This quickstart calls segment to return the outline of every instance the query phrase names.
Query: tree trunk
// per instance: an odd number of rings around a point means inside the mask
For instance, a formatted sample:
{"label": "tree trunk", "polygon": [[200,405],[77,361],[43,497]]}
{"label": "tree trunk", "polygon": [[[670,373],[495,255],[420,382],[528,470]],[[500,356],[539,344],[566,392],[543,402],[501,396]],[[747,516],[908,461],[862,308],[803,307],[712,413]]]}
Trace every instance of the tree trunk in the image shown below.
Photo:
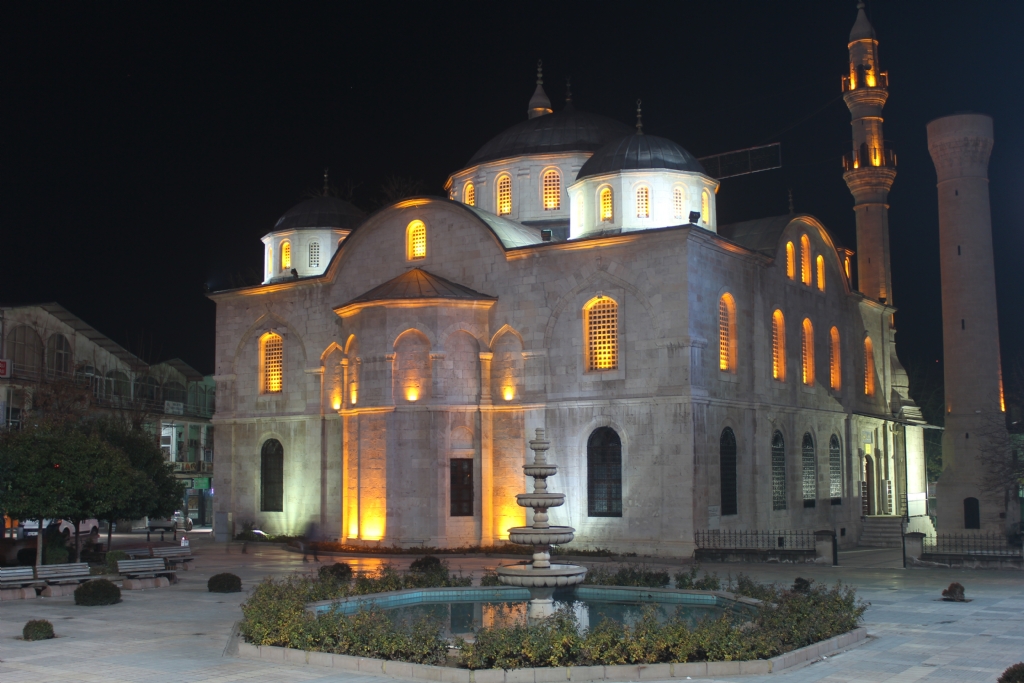
{"label": "tree trunk", "polygon": [[38,521],[38,530],[36,538],[36,543],[37,547],[36,552],[36,566],[42,566],[43,562],[43,523],[44,521],[41,517]]}
{"label": "tree trunk", "polygon": [[112,518],[108,520],[108,535],[106,551],[110,553],[112,541],[112,530],[115,522]]}
{"label": "tree trunk", "polygon": [[80,562],[80,549],[81,541],[80,537],[81,531],[81,520],[73,520],[75,527],[74,531],[75,539],[75,543],[74,562]]}

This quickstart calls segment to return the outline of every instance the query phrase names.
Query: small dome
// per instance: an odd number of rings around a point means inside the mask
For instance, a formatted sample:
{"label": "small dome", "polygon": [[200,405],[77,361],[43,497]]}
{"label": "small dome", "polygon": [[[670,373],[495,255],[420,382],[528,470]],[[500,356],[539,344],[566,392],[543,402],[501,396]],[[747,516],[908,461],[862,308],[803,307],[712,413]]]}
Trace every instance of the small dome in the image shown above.
{"label": "small dome", "polygon": [[294,206],[278,219],[274,227],[274,231],[290,229],[353,229],[361,223],[365,213],[350,203],[337,197],[325,196],[319,196],[304,201]]}
{"label": "small dome", "polygon": [[610,142],[601,148],[581,167],[576,180],[591,176],[625,170],[645,170],[662,169],[702,173],[706,172],[698,160],[681,146],[668,139],[644,134],[632,134]]}

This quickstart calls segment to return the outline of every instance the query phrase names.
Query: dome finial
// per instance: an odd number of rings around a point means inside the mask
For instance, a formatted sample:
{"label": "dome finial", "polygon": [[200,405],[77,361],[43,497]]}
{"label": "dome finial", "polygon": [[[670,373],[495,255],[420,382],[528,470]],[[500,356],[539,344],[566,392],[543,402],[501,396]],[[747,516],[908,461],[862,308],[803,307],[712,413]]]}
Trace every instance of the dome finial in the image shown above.
{"label": "dome finial", "polygon": [[636,113],[637,111],[637,118],[636,127],[638,135],[643,135],[642,112],[641,106],[642,102],[641,99],[638,99]]}
{"label": "dome finial", "polygon": [[550,101],[543,88],[543,81],[542,60],[538,60],[537,65],[537,72],[536,89],[528,105],[528,118],[530,119],[553,113]]}
{"label": "dome finial", "polygon": [[329,177],[328,173],[329,169],[325,166],[324,173],[324,179],[323,196],[329,196]]}
{"label": "dome finial", "polygon": [[571,78],[567,76],[566,79],[566,86],[565,103],[567,107],[572,104],[571,82]]}
{"label": "dome finial", "polygon": [[852,42],[859,40],[870,39],[874,40],[876,36],[872,25],[868,19],[865,12],[865,4],[862,0],[857,3],[858,13],[853,27],[850,34],[849,40]]}
{"label": "dome finial", "polygon": [[788,193],[788,207],[790,215],[795,214],[794,204],[793,199],[793,193],[791,188],[789,188]]}
{"label": "dome finial", "polygon": [[543,64],[542,59],[538,59],[537,64],[537,76],[536,83],[539,87],[543,85]]}

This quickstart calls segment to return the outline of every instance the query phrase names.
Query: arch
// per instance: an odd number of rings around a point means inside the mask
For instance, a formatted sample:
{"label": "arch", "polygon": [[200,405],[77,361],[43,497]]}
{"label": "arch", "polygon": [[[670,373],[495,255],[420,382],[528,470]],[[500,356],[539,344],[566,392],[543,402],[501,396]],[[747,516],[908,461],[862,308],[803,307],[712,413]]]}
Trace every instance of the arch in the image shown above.
{"label": "arch", "polygon": [[489,345],[487,335],[487,330],[484,326],[463,321],[450,324],[436,336],[428,332],[423,326],[418,325],[409,325],[409,327],[414,327],[424,333],[427,338],[431,340],[432,348],[443,350],[447,343],[448,337],[460,331],[465,332],[476,339],[481,349],[488,349]]}
{"label": "arch", "polygon": [[738,513],[737,476],[737,445],[734,431],[729,427],[724,427],[720,437],[720,512],[721,516],[734,515]]}
{"label": "arch", "polygon": [[873,344],[869,335],[864,338],[864,385],[863,387],[865,396],[873,396],[875,392],[875,365],[873,349]]}
{"label": "arch", "polygon": [[[332,341],[320,355],[320,361],[322,366],[329,355],[335,351],[340,351],[343,353],[345,353],[344,349],[336,342]],[[354,337],[354,335],[350,335],[350,338]]]}
{"label": "arch", "polygon": [[406,234],[406,256],[407,260],[420,260],[425,258],[427,253],[427,242],[426,227],[422,220],[417,219],[410,222],[407,227]]}
{"label": "arch", "polygon": [[475,184],[471,181],[467,181],[464,186],[463,195],[463,203],[469,206],[475,206]]}
{"label": "arch", "polygon": [[834,326],[830,329],[829,338],[829,363],[830,385],[831,389],[839,391],[842,383],[840,338],[838,328]]}
{"label": "arch", "polygon": [[356,406],[358,403],[360,382],[361,378],[361,360],[359,357],[359,341],[355,334],[351,334],[346,342],[345,350],[345,354],[349,362],[348,367],[346,395],[350,408]]}
{"label": "arch", "polygon": [[816,280],[818,291],[824,292],[826,288],[825,273],[825,264],[824,257],[820,254],[816,256]]}
{"label": "arch", "polygon": [[311,240],[308,246],[308,268],[320,268],[320,243],[316,240]]}
{"label": "arch", "polygon": [[614,221],[614,212],[613,191],[610,186],[605,186],[599,189],[599,214],[601,222],[610,222]]}
{"label": "arch", "polygon": [[585,304],[583,310],[584,314],[585,356],[585,366],[588,372],[614,370],[618,369],[618,351],[619,307],[617,302],[610,297],[599,295]]}
{"label": "arch", "polygon": [[774,511],[786,510],[786,464],[785,441],[783,435],[779,430],[775,430],[772,436],[771,445],[772,507]]}
{"label": "arch", "polygon": [[430,340],[418,330],[410,329],[400,334],[395,343],[394,388],[396,402],[412,403],[428,401],[431,393],[432,375],[430,353]]}
{"label": "arch", "polygon": [[610,427],[599,427],[592,432],[587,442],[587,469],[588,517],[622,517],[622,444],[618,433]]}
{"label": "arch", "polygon": [[968,497],[963,500],[964,516],[964,529],[981,529],[980,518],[980,504],[978,499],[973,497]]}
{"label": "arch", "polygon": [[46,346],[46,364],[47,376],[50,378],[70,376],[74,371],[73,355],[70,343],[64,335],[59,333],[54,333],[48,338]]}
{"label": "arch", "polygon": [[814,344],[813,325],[809,318],[805,318],[802,323],[801,344],[801,355],[802,381],[804,385],[813,386],[815,379],[815,363]]}
{"label": "arch", "polygon": [[283,446],[279,440],[272,438],[265,441],[261,448],[260,487],[260,512],[283,512],[284,475],[284,451]]}
{"label": "arch", "polygon": [[280,265],[280,271],[289,270],[292,266],[291,255],[291,244],[289,240],[285,240],[281,242],[280,257],[281,260]]}
{"label": "arch", "polygon": [[842,503],[842,457],[841,446],[839,438],[836,434],[832,434],[829,443],[829,493],[832,505],[837,505]]}
{"label": "arch", "polygon": [[800,235],[800,270],[801,282],[805,285],[810,286],[812,282],[811,250],[809,237],[805,234]]}
{"label": "arch", "polygon": [[491,374],[492,401],[512,401],[520,394],[523,383],[524,373],[523,343],[521,338],[511,327],[505,326],[494,339],[490,347],[493,353],[490,370]]}
{"label": "arch", "polygon": [[232,369],[238,374],[238,361],[240,356],[249,346],[252,337],[262,330],[269,331],[277,331],[270,327],[276,324],[288,332],[290,341],[289,348],[291,353],[297,348],[301,356],[302,367],[306,364],[308,357],[302,337],[290,323],[275,313],[268,311],[255,320],[243,334],[236,347],[232,360]]}
{"label": "arch", "polygon": [[159,382],[154,376],[145,376],[136,380],[135,395],[136,399],[141,400],[145,406],[157,406],[161,401],[161,387]]}
{"label": "arch", "polygon": [[706,189],[702,191],[701,198],[701,220],[705,225],[709,225],[711,223],[710,218],[710,194]]}
{"label": "arch", "polygon": [[784,382],[786,378],[786,353],[785,324],[784,317],[781,310],[776,309],[772,315],[772,373],[773,379]]}
{"label": "arch", "polygon": [[651,213],[650,208],[651,197],[650,188],[645,185],[640,185],[635,191],[636,214],[637,218],[650,218]]}
{"label": "arch", "polygon": [[804,508],[810,508],[815,507],[816,503],[817,487],[817,477],[816,460],[814,440],[810,433],[806,432],[803,436],[801,449],[802,455],[802,495]]}
{"label": "arch", "polygon": [[686,208],[686,189],[681,185],[675,185],[673,188],[673,217],[676,219],[688,219]]}
{"label": "arch", "polygon": [[732,295],[727,292],[720,297],[719,308],[719,370],[735,373],[737,369],[737,349],[738,343],[736,327],[736,310],[735,301]]}
{"label": "arch", "polygon": [[508,324],[503,324],[494,334],[486,345],[490,350],[495,351],[495,345],[499,338],[508,333],[510,333],[517,337],[521,346],[524,346],[523,336],[514,328]]}
{"label": "arch", "polygon": [[392,351],[397,351],[398,346],[402,336],[412,332],[417,332],[428,340],[431,349],[441,353],[446,335],[458,329],[463,329],[465,323],[458,323],[448,328],[441,339],[439,344],[437,339],[433,333],[426,325],[405,320],[400,324],[390,328],[402,330],[396,335],[391,347]]}
{"label": "arch", "polygon": [[7,332],[6,343],[6,357],[13,365],[13,375],[18,376],[37,378],[43,369],[43,344],[41,338],[35,330],[27,325],[19,325]]}
{"label": "arch", "polygon": [[166,401],[185,403],[187,398],[185,386],[176,381],[169,381],[164,383],[163,392],[163,396]]}
{"label": "arch", "polygon": [[283,337],[275,332],[267,332],[259,338],[259,385],[261,394],[281,393],[283,386]]}
{"label": "arch", "polygon": [[793,280],[795,279],[795,248],[792,241],[788,241],[786,244],[786,275],[788,279]]}
{"label": "arch", "polygon": [[118,370],[111,370],[106,373],[105,380],[105,395],[109,398],[115,398],[119,400],[131,399],[131,385],[127,374]]}
{"label": "arch", "polygon": [[513,206],[512,197],[512,180],[510,174],[504,173],[499,175],[496,181],[496,212],[498,216],[511,215]]}
{"label": "arch", "polygon": [[543,171],[541,178],[542,206],[545,211],[559,210],[561,207],[561,175],[558,169],[553,168]]}
{"label": "arch", "polygon": [[463,426],[457,426],[451,429],[449,444],[449,450],[469,450],[475,448],[475,441],[473,432],[469,427]]}

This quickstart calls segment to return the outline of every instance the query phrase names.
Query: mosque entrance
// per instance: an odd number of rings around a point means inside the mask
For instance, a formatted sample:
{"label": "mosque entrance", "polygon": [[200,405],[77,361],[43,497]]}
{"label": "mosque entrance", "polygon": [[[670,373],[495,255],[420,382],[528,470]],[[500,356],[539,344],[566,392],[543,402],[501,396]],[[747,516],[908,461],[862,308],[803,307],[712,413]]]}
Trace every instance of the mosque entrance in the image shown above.
{"label": "mosque entrance", "polygon": [[876,507],[875,475],[873,458],[869,455],[865,455],[864,464],[864,477],[866,493],[866,506],[867,515],[873,515],[877,514]]}

